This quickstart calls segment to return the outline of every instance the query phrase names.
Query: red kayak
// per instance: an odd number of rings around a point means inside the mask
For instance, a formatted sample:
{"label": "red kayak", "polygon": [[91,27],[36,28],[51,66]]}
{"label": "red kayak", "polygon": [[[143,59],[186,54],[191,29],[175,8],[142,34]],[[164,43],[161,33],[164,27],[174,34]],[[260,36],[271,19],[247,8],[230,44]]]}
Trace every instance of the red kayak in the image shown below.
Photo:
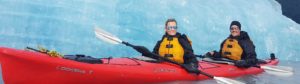
{"label": "red kayak", "polygon": [[[20,84],[24,83],[31,84],[89,84],[116,84],[120,83],[125,84],[129,84],[160,83],[176,81],[187,81],[204,80],[209,78],[203,75],[198,75],[191,73],[186,72],[184,69],[177,65],[170,63],[165,62],[159,63],[148,62],[134,58],[114,58],[108,59],[104,58],[102,59],[103,63],[101,64],[92,64],[80,62],[75,61],[66,59],[50,57],[46,54],[36,52],[14,49],[10,48],[0,47],[0,68],[2,72],[2,83],[9,84]],[[212,62],[199,61],[199,70],[215,76],[224,77],[235,77],[252,74],[257,74],[263,72],[263,70],[259,68],[254,67],[248,68],[238,68],[232,65],[211,63]],[[276,58],[275,60],[266,60],[268,65],[275,65],[279,62]]]}

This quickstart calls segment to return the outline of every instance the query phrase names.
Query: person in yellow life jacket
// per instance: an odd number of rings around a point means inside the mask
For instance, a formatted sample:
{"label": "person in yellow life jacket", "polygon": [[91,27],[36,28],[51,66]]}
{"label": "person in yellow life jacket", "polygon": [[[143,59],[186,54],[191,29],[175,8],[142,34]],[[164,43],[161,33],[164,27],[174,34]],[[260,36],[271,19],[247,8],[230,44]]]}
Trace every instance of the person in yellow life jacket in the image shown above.
{"label": "person in yellow life jacket", "polygon": [[240,22],[236,21],[232,21],[230,27],[230,31],[231,33],[229,37],[223,41],[220,47],[220,51],[218,52],[215,51],[207,53],[206,55],[215,58],[220,58],[222,57],[230,59],[235,61],[234,64],[239,67],[243,67],[245,68],[253,66],[257,64],[257,56],[255,51],[255,47],[249,36],[246,31],[241,31],[241,26]]}
{"label": "person in yellow life jacket", "polygon": [[192,46],[191,42],[185,34],[181,34],[177,32],[177,23],[175,19],[168,19],[165,24],[165,30],[166,32],[164,36],[163,34],[162,40],[158,41],[153,50],[153,52],[150,52],[146,47],[142,46],[134,46],[132,45],[133,48],[139,52],[144,56],[158,60],[158,62],[162,61],[161,57],[168,59],[181,65],[186,70],[191,73],[194,73],[199,74],[200,72],[198,69],[198,61],[195,56],[193,52]]}
{"label": "person in yellow life jacket", "polygon": [[177,32],[177,23],[175,19],[168,19],[165,24],[165,32],[166,32],[162,37],[162,39],[157,42],[153,50],[153,53],[157,54],[162,57],[172,60],[178,63],[183,64],[186,69],[190,69],[187,71],[191,72],[195,72],[195,73],[199,71],[198,68],[198,62],[193,52],[191,40],[184,34],[179,34],[181,33]]}

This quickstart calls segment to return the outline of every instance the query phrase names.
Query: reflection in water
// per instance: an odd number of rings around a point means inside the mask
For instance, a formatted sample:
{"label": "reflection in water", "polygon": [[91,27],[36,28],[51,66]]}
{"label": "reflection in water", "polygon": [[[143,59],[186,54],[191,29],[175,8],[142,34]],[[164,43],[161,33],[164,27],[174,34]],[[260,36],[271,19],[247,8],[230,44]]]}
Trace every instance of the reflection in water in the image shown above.
{"label": "reflection in water", "polygon": [[[300,65],[300,62],[290,61],[292,62],[282,61],[280,62],[280,66],[289,66],[294,68],[294,75],[289,77],[282,77],[271,75],[267,73],[263,73],[254,75],[248,75],[240,77],[234,78],[233,79],[241,81],[248,84],[284,84],[300,84],[300,80],[299,82],[300,76],[299,78],[300,74],[299,72],[296,72],[300,70],[300,68],[296,66]],[[167,83],[166,84],[217,84],[216,81],[212,80],[204,80],[202,81],[178,81]],[[166,83],[162,83],[164,84]]]}

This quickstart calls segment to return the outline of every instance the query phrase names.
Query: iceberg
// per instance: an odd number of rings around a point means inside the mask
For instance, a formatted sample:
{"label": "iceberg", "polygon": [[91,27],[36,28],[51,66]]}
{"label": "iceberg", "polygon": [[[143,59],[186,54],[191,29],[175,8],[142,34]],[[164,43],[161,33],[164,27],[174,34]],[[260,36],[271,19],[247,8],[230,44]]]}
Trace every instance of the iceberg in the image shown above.
{"label": "iceberg", "polygon": [[142,45],[151,50],[164,33],[164,23],[169,18],[174,18],[178,21],[179,33],[185,33],[192,41],[195,54],[203,54],[212,50],[218,50],[222,41],[229,35],[229,26],[231,21],[236,20],[240,21],[242,25],[242,30],[247,31],[255,45],[258,58],[268,58],[270,53],[275,53],[277,57],[283,60],[287,60],[300,61],[298,53],[300,50],[300,26],[296,23],[282,14],[281,7],[275,0],[103,0],[99,1],[95,0],[11,0],[0,0],[0,46],[22,49],[28,46],[33,47],[40,45],[52,50],[56,50],[64,54],[84,54],[99,57],[133,57],[141,55],[132,49],[123,45],[113,45],[97,39],[94,34],[94,28],[99,27],[111,33],[125,41],[138,45]]}

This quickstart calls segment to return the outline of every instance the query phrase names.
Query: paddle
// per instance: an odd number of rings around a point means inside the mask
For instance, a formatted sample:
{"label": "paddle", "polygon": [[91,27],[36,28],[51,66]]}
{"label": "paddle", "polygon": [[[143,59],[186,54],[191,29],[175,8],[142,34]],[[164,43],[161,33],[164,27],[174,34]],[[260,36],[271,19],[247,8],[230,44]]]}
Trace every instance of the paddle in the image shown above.
{"label": "paddle", "polygon": [[[255,67],[260,68],[264,70],[265,72],[273,75],[285,77],[291,76],[295,73],[293,73],[293,68],[285,66],[280,66],[268,65],[264,65],[258,66],[257,64],[256,66],[252,66]],[[214,60],[210,58],[204,58],[203,61],[215,63],[227,64],[234,65],[233,60]]]}
{"label": "paddle", "polygon": [[43,51],[39,50],[29,47],[24,48],[26,49],[33,50],[33,51],[42,53],[47,54],[48,51],[49,53],[49,50],[46,50],[46,52],[41,52]]}
{"label": "paddle", "polygon": [[[96,37],[107,42],[114,44],[123,44],[127,46],[131,47],[135,49],[136,46],[124,41],[120,40],[118,37],[114,36],[111,34],[105,31],[100,29],[101,28],[95,28],[95,33]],[[245,84],[245,83],[231,79],[222,77],[217,77],[201,71],[199,73],[211,78],[216,80],[218,83],[225,84]],[[152,55],[156,57],[168,62],[179,65],[182,67],[184,67],[183,64],[180,64],[171,60],[164,58],[156,54],[153,53],[149,53]],[[136,49],[136,50],[140,52],[140,51]]]}

